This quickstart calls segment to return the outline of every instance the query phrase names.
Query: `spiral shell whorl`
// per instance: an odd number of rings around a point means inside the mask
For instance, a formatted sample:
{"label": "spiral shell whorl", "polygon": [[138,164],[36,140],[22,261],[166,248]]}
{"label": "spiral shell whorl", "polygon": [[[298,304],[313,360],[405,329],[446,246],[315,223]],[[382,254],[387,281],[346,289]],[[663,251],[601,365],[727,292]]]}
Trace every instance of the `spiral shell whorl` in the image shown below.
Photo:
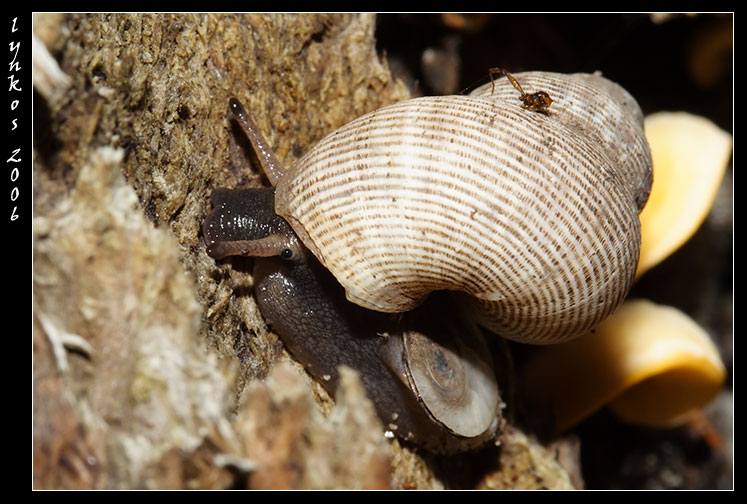
{"label": "spiral shell whorl", "polygon": [[504,337],[532,343],[550,343],[568,339],[590,329],[619,305],[630,287],[636,267],[639,245],[638,206],[631,187],[606,153],[587,138],[586,131],[573,129],[547,116],[522,109],[515,92],[509,99],[451,96],[409,100],[370,113],[333,132],[293,166],[276,187],[276,211],[287,219],[308,247],[345,287],[349,300],[367,308],[389,312],[403,312],[417,306],[433,290],[452,290],[467,293],[479,322]]}
{"label": "spiral shell whorl", "polygon": [[[550,113],[554,121],[560,122],[582,134],[597,145],[608,157],[633,194],[640,213],[648,197],[652,183],[651,156],[649,146],[642,132],[643,124],[643,114],[636,100],[621,86],[597,74],[564,74],[545,72],[525,72],[512,75],[521,83],[525,92],[529,93],[539,90],[547,91],[554,100]],[[495,90],[490,83],[473,90],[470,96],[492,100],[517,100],[518,92],[506,78],[495,80]]]}

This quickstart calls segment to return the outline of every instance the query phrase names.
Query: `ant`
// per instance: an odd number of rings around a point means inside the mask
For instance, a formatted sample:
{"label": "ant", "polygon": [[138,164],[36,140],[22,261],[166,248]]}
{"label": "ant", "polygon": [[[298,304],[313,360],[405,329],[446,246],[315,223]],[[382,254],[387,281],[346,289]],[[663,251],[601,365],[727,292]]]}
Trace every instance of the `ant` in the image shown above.
{"label": "ant", "polygon": [[495,82],[493,78],[494,74],[500,73],[506,76],[514,87],[521,93],[519,98],[522,102],[522,107],[531,111],[539,112],[547,115],[549,107],[553,101],[547,92],[540,91],[530,94],[525,93],[516,79],[507,71],[497,67],[489,68],[489,75],[491,80],[492,86],[491,94],[493,94],[495,87]]}

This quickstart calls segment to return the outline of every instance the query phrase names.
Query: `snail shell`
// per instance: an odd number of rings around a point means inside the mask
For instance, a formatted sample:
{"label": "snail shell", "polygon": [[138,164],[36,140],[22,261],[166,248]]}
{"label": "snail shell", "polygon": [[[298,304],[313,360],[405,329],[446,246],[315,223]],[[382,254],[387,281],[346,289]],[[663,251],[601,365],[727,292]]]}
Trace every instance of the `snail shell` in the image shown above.
{"label": "snail shell", "polygon": [[528,343],[554,343],[576,337],[594,327],[621,303],[634,279],[640,244],[639,212],[647,198],[651,180],[651,158],[643,132],[642,115],[634,99],[617,85],[597,75],[567,75],[538,72],[515,75],[527,91],[541,85],[555,100],[548,116],[523,109],[512,87],[504,80],[498,80],[494,96],[479,88],[472,96],[425,97],[394,104],[360,117],[327,136],[285,173],[276,185],[275,211],[287,220],[302,241],[345,288],[348,299],[365,308],[386,312],[405,312],[421,304],[431,292],[441,290],[459,291],[480,324],[505,337]]}

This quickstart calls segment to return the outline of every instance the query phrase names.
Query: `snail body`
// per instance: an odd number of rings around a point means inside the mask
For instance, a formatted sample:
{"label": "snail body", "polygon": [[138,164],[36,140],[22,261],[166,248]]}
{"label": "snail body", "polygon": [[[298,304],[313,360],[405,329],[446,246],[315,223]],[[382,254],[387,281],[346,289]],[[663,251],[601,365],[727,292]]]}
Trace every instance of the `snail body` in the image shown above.
{"label": "snail body", "polygon": [[[277,256],[256,261],[255,285],[260,308],[290,350],[324,386],[333,391],[339,364],[356,367],[386,426],[393,420],[395,434],[445,452],[476,446],[495,436],[501,406],[489,352],[472,320],[506,338],[529,343],[553,343],[574,338],[594,327],[621,303],[634,279],[640,243],[638,212],[645,202],[651,182],[651,162],[636,102],[621,87],[597,76],[534,73],[517,75],[527,89],[539,78],[552,96],[552,111],[540,113],[521,107],[509,82],[497,80],[494,93],[479,88],[470,96],[425,97],[398,103],[362,116],[330,134],[285,171],[236,99],[231,101],[231,110],[244,128],[274,189],[214,192],[214,209],[202,227],[210,256],[218,258],[230,255]],[[433,291],[454,291],[470,316],[468,320],[434,319],[420,311],[394,316],[418,308]],[[452,377],[464,376],[455,392],[447,390]],[[455,416],[453,399],[466,405]],[[424,355],[436,356],[423,369]],[[420,350],[420,344],[434,344],[436,349]],[[356,306],[341,302],[343,292]]]}

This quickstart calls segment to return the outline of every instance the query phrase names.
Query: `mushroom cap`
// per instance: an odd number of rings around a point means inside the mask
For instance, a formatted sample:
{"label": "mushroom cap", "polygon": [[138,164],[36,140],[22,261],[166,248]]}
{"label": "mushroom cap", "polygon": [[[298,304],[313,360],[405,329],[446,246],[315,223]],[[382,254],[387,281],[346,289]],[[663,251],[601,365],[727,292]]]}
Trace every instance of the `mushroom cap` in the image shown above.
{"label": "mushroom cap", "polygon": [[654,181],[648,201],[640,215],[641,223],[641,250],[636,277],[660,262],[686,242],[698,229],[706,217],[712,205],[728,164],[732,148],[732,137],[707,119],[684,112],[661,112],[645,117],[645,130],[653,159]]}
{"label": "mushroom cap", "polygon": [[664,427],[680,424],[696,409],[710,402],[722,388],[726,373],[718,351],[707,333],[687,315],[672,307],[658,305],[646,300],[626,301],[619,310],[599,325],[595,331],[573,341],[539,349],[528,363],[523,374],[528,396],[551,409],[559,429],[564,430],[608,404],[617,415],[629,422],[647,426]]}

